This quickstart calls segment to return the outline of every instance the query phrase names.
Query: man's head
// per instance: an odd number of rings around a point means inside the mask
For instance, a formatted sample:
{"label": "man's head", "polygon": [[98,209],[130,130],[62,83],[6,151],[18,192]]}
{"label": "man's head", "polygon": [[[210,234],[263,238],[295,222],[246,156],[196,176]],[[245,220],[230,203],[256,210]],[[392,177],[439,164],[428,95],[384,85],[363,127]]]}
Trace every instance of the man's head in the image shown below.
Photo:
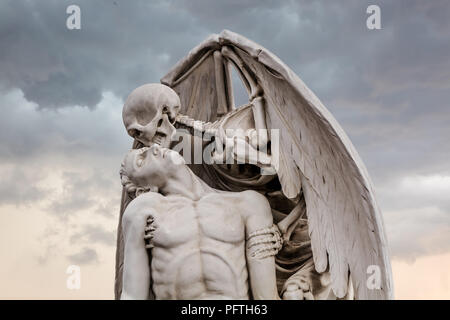
{"label": "man's head", "polygon": [[128,154],[126,155],[121,167],[120,173],[122,185],[124,186],[128,193],[138,195],[144,192],[150,191],[157,192],[166,185],[169,180],[174,178],[179,173],[180,169],[185,163],[183,157],[178,153],[172,150],[154,144],[152,147],[146,147],[130,150]]}
{"label": "man's head", "polygon": [[144,85],[135,89],[128,97],[124,105],[122,114],[124,124],[129,135],[139,141],[145,146],[151,146],[154,142],[164,147],[169,147],[171,139],[175,132],[174,122],[180,108],[180,100],[176,92],[168,86],[156,83]]}

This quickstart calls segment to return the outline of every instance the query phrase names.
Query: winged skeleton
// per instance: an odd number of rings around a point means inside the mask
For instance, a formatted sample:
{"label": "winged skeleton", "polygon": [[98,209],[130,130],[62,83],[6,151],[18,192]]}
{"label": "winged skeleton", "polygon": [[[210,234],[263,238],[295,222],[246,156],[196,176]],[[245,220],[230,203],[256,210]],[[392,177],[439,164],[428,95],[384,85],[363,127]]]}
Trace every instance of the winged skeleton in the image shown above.
{"label": "winged skeleton", "polygon": [[[217,144],[223,145],[228,138],[242,142],[262,156],[256,162],[246,156],[237,164],[190,164],[193,172],[213,188],[230,191],[256,190],[266,196],[271,206],[274,219],[283,235],[283,247],[276,256],[277,282],[279,291],[286,290],[286,284],[293,279],[307,279],[314,299],[393,299],[392,276],[383,222],[368,173],[350,140],[335,119],[303,81],[277,57],[265,48],[238,34],[225,30],[218,34],[214,34],[194,48],[161,79],[161,83],[173,89],[180,97],[180,106],[155,107],[149,115],[147,123],[138,123],[124,111],[124,121],[127,131],[134,138],[133,149],[152,143],[170,145],[168,132],[181,128],[215,134]],[[119,298],[122,288],[123,240],[119,218],[116,260],[115,295]],[[232,71],[234,67],[248,94],[249,102],[242,106],[235,106]],[[245,129],[245,137],[227,136],[226,129]],[[131,198],[123,191],[120,213],[122,214]],[[145,106],[138,106],[131,113],[146,113]],[[234,152],[235,157],[239,157],[239,152]]]}

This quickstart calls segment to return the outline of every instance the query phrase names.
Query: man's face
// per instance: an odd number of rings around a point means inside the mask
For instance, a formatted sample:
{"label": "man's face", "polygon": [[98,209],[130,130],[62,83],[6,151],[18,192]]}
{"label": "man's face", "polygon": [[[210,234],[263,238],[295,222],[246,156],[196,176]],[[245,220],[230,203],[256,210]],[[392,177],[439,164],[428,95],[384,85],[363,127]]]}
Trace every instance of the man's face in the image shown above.
{"label": "man's face", "polygon": [[160,188],[166,184],[167,180],[177,173],[179,167],[185,163],[181,155],[174,151],[154,144],[153,146],[139,149],[134,149],[130,151],[125,160],[125,169],[130,179],[136,184],[143,187],[148,186],[156,186]]}

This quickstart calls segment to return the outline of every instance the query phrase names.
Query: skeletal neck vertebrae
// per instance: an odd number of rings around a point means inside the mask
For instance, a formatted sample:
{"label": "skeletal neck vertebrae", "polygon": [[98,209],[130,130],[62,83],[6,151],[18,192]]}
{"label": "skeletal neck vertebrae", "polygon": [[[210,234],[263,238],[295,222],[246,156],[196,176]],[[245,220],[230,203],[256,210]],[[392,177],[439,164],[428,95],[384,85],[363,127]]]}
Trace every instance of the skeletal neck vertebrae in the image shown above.
{"label": "skeletal neck vertebrae", "polygon": [[178,113],[175,119],[175,124],[176,124],[192,129],[196,132],[201,133],[205,135],[214,136],[218,133],[219,129],[227,130],[226,125],[227,119],[231,119],[235,115],[246,108],[252,105],[251,104],[247,104],[233,110],[222,116],[213,122],[203,121],[194,119],[189,116]]}
{"label": "skeletal neck vertebrae", "polygon": [[221,123],[223,118],[221,118],[213,122],[208,122],[194,119],[186,115],[180,114],[178,114],[175,120],[176,124],[179,124],[186,127],[203,134],[208,134],[215,135],[217,131],[219,126]]}
{"label": "skeletal neck vertebrae", "polygon": [[248,122],[246,128],[233,129],[237,123],[242,125],[242,118],[248,114],[249,110],[245,106],[236,109],[213,122],[207,122],[194,119],[186,115],[178,114],[175,120],[176,128],[181,129],[186,128],[192,130],[191,134],[195,136],[201,136],[204,141],[209,141],[213,140],[215,144],[214,152],[211,154],[213,162],[217,164],[232,163],[238,162],[241,163],[253,164],[265,170],[264,175],[275,175],[276,169],[272,165],[272,159],[268,144],[268,135],[267,130],[257,130]]}

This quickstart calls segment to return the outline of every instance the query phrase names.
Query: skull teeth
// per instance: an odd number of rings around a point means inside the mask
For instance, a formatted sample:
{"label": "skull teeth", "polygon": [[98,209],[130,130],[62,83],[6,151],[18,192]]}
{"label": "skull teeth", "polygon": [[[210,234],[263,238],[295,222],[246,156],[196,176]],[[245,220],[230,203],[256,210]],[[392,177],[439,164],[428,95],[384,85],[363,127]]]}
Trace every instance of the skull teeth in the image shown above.
{"label": "skull teeth", "polygon": [[158,133],[156,133],[153,139],[153,142],[159,145],[161,145],[164,136],[162,134]]}

